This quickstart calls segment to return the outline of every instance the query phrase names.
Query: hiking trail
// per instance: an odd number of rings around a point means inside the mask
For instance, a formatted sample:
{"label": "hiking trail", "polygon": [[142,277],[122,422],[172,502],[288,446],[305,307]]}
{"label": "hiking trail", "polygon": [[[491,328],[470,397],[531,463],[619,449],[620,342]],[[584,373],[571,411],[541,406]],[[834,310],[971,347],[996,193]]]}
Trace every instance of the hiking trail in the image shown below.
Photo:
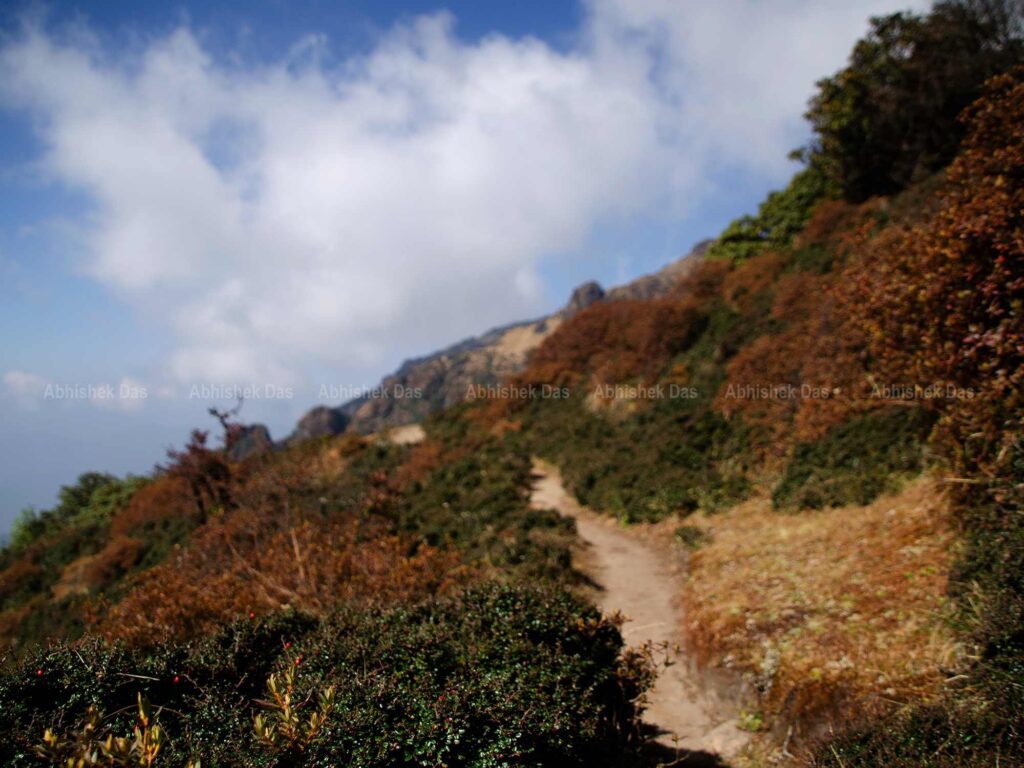
{"label": "hiking trail", "polygon": [[[598,514],[580,505],[564,487],[559,470],[546,462],[534,460],[531,506],[555,510],[575,521],[581,548],[574,556],[576,567],[597,585],[596,602],[606,616],[618,611],[627,619],[621,630],[626,644],[636,647],[649,640],[676,650],[682,646],[683,615],[679,600],[681,589],[681,566],[672,555],[620,526],[613,517]],[[711,686],[701,683],[682,652],[673,652],[671,665],[661,669],[653,689],[648,693],[648,705],[643,715],[644,723],[655,730],[654,742],[670,765],[673,758],[688,766],[724,764],[719,761],[734,756],[746,743],[749,735],[738,728],[735,715]]]}

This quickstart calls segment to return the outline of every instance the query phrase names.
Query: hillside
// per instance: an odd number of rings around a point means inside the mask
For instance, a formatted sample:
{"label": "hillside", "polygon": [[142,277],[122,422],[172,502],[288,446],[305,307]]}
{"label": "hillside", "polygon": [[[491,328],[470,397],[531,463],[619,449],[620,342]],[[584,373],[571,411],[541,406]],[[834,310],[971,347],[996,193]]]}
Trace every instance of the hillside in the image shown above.
{"label": "hillside", "polygon": [[625,299],[648,299],[668,293],[682,277],[695,267],[710,243],[699,244],[688,254],[657,272],[605,291],[593,281],[579,286],[562,309],[548,316],[495,329],[425,356],[404,362],[396,372],[386,377],[365,396],[332,408],[321,406],[305,415],[290,439],[299,436],[303,439],[348,431],[367,434],[421,420],[430,414],[463,402],[472,386],[494,386],[524,367],[529,354],[567,319],[596,301],[615,301]]}
{"label": "hillside", "polygon": [[[808,116],[816,134],[791,182],[694,253],[654,275],[608,292],[587,283],[552,317],[502,328],[404,365],[383,384],[423,389],[422,400],[366,400],[313,410],[275,451],[266,433],[219,412],[222,445],[199,430],[150,477],[121,479],[93,473],[62,489],[58,507],[22,519],[0,557],[0,763],[17,767],[100,755],[92,764],[202,766],[582,766],[601,765],[983,766],[1024,764],[1024,66],[1020,28],[986,15],[990,6],[950,3],[928,13],[875,19],[844,70],[820,82]],[[424,436],[388,434],[390,426],[421,421]],[[497,384],[468,398],[470,384]]]}

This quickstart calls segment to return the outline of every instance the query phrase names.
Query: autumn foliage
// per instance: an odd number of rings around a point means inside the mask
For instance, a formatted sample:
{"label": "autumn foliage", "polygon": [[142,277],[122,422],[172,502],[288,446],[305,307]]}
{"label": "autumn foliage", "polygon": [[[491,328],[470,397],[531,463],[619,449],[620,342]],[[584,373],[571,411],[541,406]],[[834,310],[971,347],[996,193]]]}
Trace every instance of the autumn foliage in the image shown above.
{"label": "autumn foliage", "polygon": [[617,383],[640,377],[654,379],[672,357],[691,343],[702,328],[702,315],[693,303],[677,298],[664,298],[651,301],[627,300],[596,303],[571,318],[542,343],[531,358],[529,367],[522,377],[523,382],[562,384],[573,383],[588,374],[601,383]]}
{"label": "autumn foliage", "polygon": [[142,574],[125,596],[107,611],[98,611],[93,621],[101,635],[146,645],[165,638],[184,639],[199,636],[240,617],[262,615],[287,608],[323,615],[340,602],[368,601],[399,602],[432,594],[460,581],[464,573],[455,554],[406,541],[393,533],[392,508],[397,499],[384,470],[373,471],[354,495],[342,502],[315,501],[326,489],[324,464],[332,453],[331,446],[312,445],[235,471],[234,508],[214,515],[192,535],[187,547],[174,552],[168,560]]}
{"label": "autumn foliage", "polygon": [[97,623],[100,633],[110,638],[120,638],[135,644],[148,644],[165,639],[182,640],[206,634],[224,623],[251,615],[263,615],[289,607],[323,615],[337,604],[358,599],[391,603],[424,597],[458,581],[457,556],[427,547],[412,549],[398,537],[381,533],[378,521],[335,521],[312,519],[278,525],[242,509],[222,521],[210,524],[195,536],[188,548],[145,574],[138,585]]}
{"label": "autumn foliage", "polygon": [[[1007,444],[1017,439],[1024,403],[1024,162],[1024,69],[994,79],[981,99],[963,115],[970,128],[961,153],[948,172],[949,189],[936,216],[887,240],[851,268],[847,276],[846,302],[863,310],[856,314],[868,338],[876,367],[894,383],[922,387],[937,385],[954,396],[929,399],[948,415],[945,423],[955,443],[985,461],[996,461]],[[963,453],[965,471],[980,469]]]}

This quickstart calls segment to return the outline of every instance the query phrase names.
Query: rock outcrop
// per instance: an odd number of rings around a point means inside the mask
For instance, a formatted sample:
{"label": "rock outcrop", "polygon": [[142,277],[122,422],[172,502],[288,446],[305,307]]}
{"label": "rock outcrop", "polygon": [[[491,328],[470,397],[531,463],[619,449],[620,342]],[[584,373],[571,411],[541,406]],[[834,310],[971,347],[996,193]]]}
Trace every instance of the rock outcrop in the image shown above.
{"label": "rock outcrop", "polygon": [[568,303],[559,313],[563,318],[567,318],[587,308],[605,297],[605,291],[596,281],[589,281],[577,287],[573,292]]}
{"label": "rock outcrop", "polygon": [[268,428],[262,424],[254,424],[241,427],[240,433],[233,441],[227,452],[228,458],[233,461],[242,461],[258,454],[273,450],[274,445]]}
{"label": "rock outcrop", "polygon": [[312,409],[301,418],[294,431],[289,437],[287,442],[292,443],[336,435],[346,431],[349,420],[346,414],[340,409],[321,405]]}

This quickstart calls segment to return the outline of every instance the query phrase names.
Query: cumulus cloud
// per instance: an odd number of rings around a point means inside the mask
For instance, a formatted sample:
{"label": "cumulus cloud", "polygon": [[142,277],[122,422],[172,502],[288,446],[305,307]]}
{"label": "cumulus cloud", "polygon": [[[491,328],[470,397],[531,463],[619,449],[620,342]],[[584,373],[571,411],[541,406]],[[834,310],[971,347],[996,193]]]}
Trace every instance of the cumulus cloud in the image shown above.
{"label": "cumulus cloud", "polygon": [[730,163],[750,173],[777,174],[785,169],[787,152],[795,147],[806,131],[802,117],[816,81],[842,67],[854,41],[867,30],[869,17],[905,9],[927,9],[930,0],[861,0],[857,2],[817,2],[806,0],[724,0],[720,2],[679,2],[675,0],[593,0],[591,7],[596,36],[611,48],[620,48],[623,37],[649,41],[655,53],[652,75],[663,95],[674,102],[679,120],[678,135],[684,141],[684,154],[701,164],[701,176],[713,172],[708,164]]}
{"label": "cumulus cloud", "polygon": [[800,113],[815,78],[839,66],[869,13],[890,9],[892,3],[683,3],[666,0],[593,0],[574,48],[561,52],[540,41],[492,35],[471,44],[455,36],[452,16],[442,13],[420,17],[388,31],[368,54],[333,63],[323,37],[301,39],[281,61],[247,67],[224,63],[187,26],[129,52],[108,50],[89,36],[63,37],[35,25],[0,50],[0,93],[7,102],[34,112],[46,148],[43,166],[54,180],[85,192],[95,207],[82,224],[87,247],[86,271],[146,315],[166,324],[178,340],[167,371],[176,380],[296,382],[308,366],[379,366],[399,340],[407,348],[438,343],[537,311],[543,292],[537,266],[546,258],[578,248],[602,221],[647,213],[699,193],[723,164],[751,174],[779,175],[786,153],[801,136]]}

